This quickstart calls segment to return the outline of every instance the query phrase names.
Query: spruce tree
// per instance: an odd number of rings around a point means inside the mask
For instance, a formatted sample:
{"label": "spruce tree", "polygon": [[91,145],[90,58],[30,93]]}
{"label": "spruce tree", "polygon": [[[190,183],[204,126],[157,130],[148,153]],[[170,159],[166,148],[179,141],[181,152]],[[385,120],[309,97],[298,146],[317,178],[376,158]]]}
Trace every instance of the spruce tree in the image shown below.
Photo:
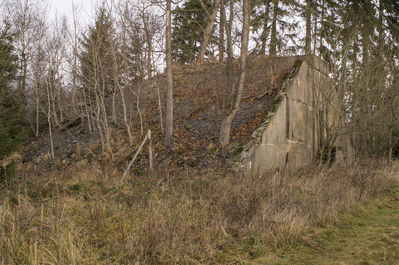
{"label": "spruce tree", "polygon": [[15,78],[17,57],[14,53],[13,36],[10,31],[10,25],[8,22],[4,22],[4,27],[1,32],[0,39],[0,89],[5,90],[9,82]]}
{"label": "spruce tree", "polygon": [[112,55],[109,49],[111,47],[110,42],[113,37],[112,23],[106,9],[102,7],[97,12],[96,18],[94,26],[90,26],[88,32],[81,40],[82,46],[82,50],[80,54],[81,74],[81,82],[84,90],[88,95],[93,96],[93,90],[104,90],[103,93],[108,94],[112,93],[113,89],[112,68]]}
{"label": "spruce tree", "polygon": [[13,35],[10,31],[10,25],[6,22],[0,34],[0,160],[5,156],[16,149],[20,143],[28,137],[29,133],[28,123],[25,118],[23,111],[18,103],[17,98],[14,92],[10,87],[11,82],[15,81],[16,77],[16,71],[17,57],[14,52],[13,39]]}
{"label": "spruce tree", "polygon": [[[189,0],[184,3],[184,5],[173,10],[174,17],[173,21],[172,38],[172,56],[174,60],[184,64],[194,63],[198,55],[203,37],[203,32],[207,25],[208,18],[205,10],[201,5],[200,0]],[[210,8],[210,1],[203,0],[205,5]]]}

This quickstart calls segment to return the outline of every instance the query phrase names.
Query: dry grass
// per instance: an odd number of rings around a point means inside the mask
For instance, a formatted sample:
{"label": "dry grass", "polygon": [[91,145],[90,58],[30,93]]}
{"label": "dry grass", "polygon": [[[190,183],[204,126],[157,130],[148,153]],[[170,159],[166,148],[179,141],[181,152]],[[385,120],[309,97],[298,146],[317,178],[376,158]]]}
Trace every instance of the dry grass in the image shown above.
{"label": "dry grass", "polygon": [[78,169],[71,167],[66,170],[52,172],[20,173],[18,177],[2,185],[0,196],[0,264],[228,264],[238,264],[243,260],[266,255],[275,247],[280,248],[300,241],[306,232],[313,227],[336,222],[340,213],[354,211],[364,200],[381,195],[398,183],[396,167],[387,167],[375,161],[349,167],[337,166],[330,168],[309,168],[293,172],[276,172],[260,177],[246,177],[234,175],[223,176],[217,175],[192,176],[189,171],[185,174],[166,178],[161,176],[133,178],[123,185],[119,183],[120,174],[115,172],[105,176],[99,166]]}

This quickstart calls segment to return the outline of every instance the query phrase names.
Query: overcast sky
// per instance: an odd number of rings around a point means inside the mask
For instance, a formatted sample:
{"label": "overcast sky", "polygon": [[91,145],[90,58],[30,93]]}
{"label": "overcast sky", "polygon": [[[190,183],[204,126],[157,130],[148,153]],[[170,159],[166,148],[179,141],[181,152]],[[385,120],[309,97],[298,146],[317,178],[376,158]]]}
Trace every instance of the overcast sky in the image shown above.
{"label": "overcast sky", "polygon": [[49,16],[51,20],[56,16],[60,18],[65,15],[71,23],[73,17],[72,16],[72,4],[78,7],[79,11],[79,20],[83,23],[87,23],[92,16],[94,10],[93,6],[100,2],[100,0],[47,0],[49,4],[49,8],[50,12]]}

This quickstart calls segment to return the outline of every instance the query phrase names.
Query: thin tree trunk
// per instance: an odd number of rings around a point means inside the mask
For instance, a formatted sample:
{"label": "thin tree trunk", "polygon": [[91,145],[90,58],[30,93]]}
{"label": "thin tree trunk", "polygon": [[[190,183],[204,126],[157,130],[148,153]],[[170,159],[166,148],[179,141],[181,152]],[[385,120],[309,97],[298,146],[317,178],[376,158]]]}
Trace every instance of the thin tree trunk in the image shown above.
{"label": "thin tree trunk", "polygon": [[40,109],[39,86],[39,75],[40,69],[39,71],[40,65],[40,59],[39,61],[40,55],[40,47],[38,47],[38,52],[36,60],[35,73],[35,124],[35,132],[34,130],[35,137],[38,137],[39,135],[39,113]]}
{"label": "thin tree trunk", "polygon": [[389,146],[390,144],[389,150],[388,161],[391,162],[392,162],[393,144],[392,146],[392,130],[390,130],[389,141]]}
{"label": "thin tree trunk", "polygon": [[220,4],[220,13],[219,38],[219,62],[223,62],[224,58],[224,48],[225,42],[224,38],[225,24],[225,10],[224,1],[221,1]]}
{"label": "thin tree trunk", "polygon": [[[203,63],[206,50],[210,37],[211,37],[214,24],[217,14],[218,9],[220,2],[220,0],[215,0],[211,12],[208,16],[208,22],[203,34],[203,39],[200,48],[199,55],[197,61],[198,64]],[[203,3],[202,0],[200,0],[202,5],[205,10],[205,12],[207,12],[206,7]]]}
{"label": "thin tree trunk", "polygon": [[[52,80],[50,93],[52,100],[52,109],[53,121],[55,124],[55,126],[61,127],[59,122],[57,113],[56,108],[56,97],[55,93],[56,93],[55,81],[56,78],[54,73],[54,79],[54,80]],[[56,72],[55,68],[53,71]]]}
{"label": "thin tree trunk", "polygon": [[233,18],[234,11],[233,13],[234,4],[232,0],[229,1],[230,8],[229,17],[229,21],[227,21],[225,11],[223,18],[226,30],[227,53],[226,71],[227,79],[227,89],[223,91],[222,100],[222,109],[229,109],[229,105],[232,101],[232,95],[234,88],[234,82],[233,63],[234,57],[233,59],[233,54],[232,37],[231,35]]}
{"label": "thin tree trunk", "polygon": [[83,88],[82,92],[83,94],[83,100],[84,108],[83,112],[85,113],[82,115],[87,117],[87,121],[89,130],[89,132],[93,132],[92,131],[91,116],[88,103],[86,96],[86,92]]}
{"label": "thin tree trunk", "polygon": [[140,130],[142,136],[144,133],[144,129],[143,118],[142,113],[140,107],[140,93],[142,84],[141,81],[139,81],[137,87],[137,93],[135,93],[136,97],[136,108],[138,112],[140,121]]}
{"label": "thin tree trunk", "polygon": [[268,26],[269,17],[270,9],[270,0],[266,0],[265,3],[265,11],[263,19],[263,30],[261,36],[261,42],[262,44],[261,49],[262,55],[266,54],[266,45],[269,31]]}
{"label": "thin tree trunk", "polygon": [[[101,75],[102,79],[102,90],[100,94],[100,102],[102,110],[103,118],[103,124],[106,141],[107,148],[111,156],[112,161],[113,159],[113,153],[111,145],[111,131],[108,124],[108,117],[106,108],[105,103],[105,78],[104,74]],[[100,61],[100,66],[103,70],[103,68]]]}
{"label": "thin tree trunk", "polygon": [[[128,135],[129,143],[132,147],[133,143],[133,137],[131,132],[130,125],[127,118],[127,114],[125,96],[124,89],[120,84],[118,77],[118,70],[116,54],[116,49],[115,44],[113,40],[111,40],[111,50],[113,61],[113,66],[114,82],[115,88],[118,88],[121,98],[123,113],[123,119],[126,130]],[[126,42],[123,45],[122,51],[123,57],[122,57],[124,69],[127,67],[128,68],[125,48]],[[125,85],[128,85],[129,80],[128,75],[128,71],[129,70],[125,70]]]}
{"label": "thin tree trunk", "polygon": [[142,18],[145,36],[145,38],[147,45],[147,77],[149,80],[152,76],[152,54],[153,50],[152,45],[152,36],[148,28],[148,22],[145,18],[146,14],[145,13],[145,9],[143,9],[142,12]]}
{"label": "thin tree trunk", "polygon": [[159,86],[157,82],[155,84],[157,92],[158,101],[159,111],[160,119],[160,123],[161,133],[164,134],[163,118],[162,111],[162,106],[160,92]]}
{"label": "thin tree trunk", "polygon": [[[117,92],[116,91],[116,87],[113,88],[112,99],[112,120],[114,125],[117,125],[117,121],[116,108],[116,96]],[[117,76],[114,78],[118,78]]]}
{"label": "thin tree trunk", "polygon": [[[323,0],[321,10],[320,24],[319,37],[319,55],[322,59],[323,58],[321,52],[323,45],[323,39],[324,25],[325,7],[326,9],[325,4],[326,6],[325,0]],[[315,48],[315,55],[316,53],[316,46]],[[316,39],[316,36],[315,37]]]}
{"label": "thin tree trunk", "polygon": [[306,26],[305,45],[305,54],[307,55],[311,54],[311,39],[312,27],[311,14],[312,4],[312,0],[306,0],[306,7],[305,14]]}
{"label": "thin tree trunk", "polygon": [[[310,53],[310,54],[314,54],[316,53],[317,45],[317,19],[318,21],[316,6],[313,6],[313,3],[311,6],[311,14],[313,17],[313,32],[310,37],[311,37],[311,40],[313,40],[313,50],[311,46]],[[312,32],[312,30],[310,31]]]}
{"label": "thin tree trunk", "polygon": [[98,93],[96,92],[95,91],[96,105],[97,109],[96,118],[96,123],[98,131],[100,135],[100,139],[102,144],[102,151],[104,152],[106,148],[105,146],[106,146],[104,138],[103,130],[100,118],[101,112],[100,104],[99,99]]}
{"label": "thin tree trunk", "polygon": [[130,127],[130,124],[127,118],[127,110],[124,91],[124,88],[120,87],[121,98],[122,102],[123,112],[123,117],[126,129],[128,134],[129,140],[129,144],[132,145],[133,145],[133,138]]}
{"label": "thin tree trunk", "polygon": [[166,103],[166,117],[165,140],[165,144],[168,149],[171,149],[173,142],[173,89],[172,70],[172,66],[171,33],[171,0],[167,0],[166,23],[166,70],[167,80]]}
{"label": "thin tree trunk", "polygon": [[[77,114],[79,110],[78,110],[76,102],[77,98],[76,99],[77,90],[77,86],[78,66],[78,47],[79,42],[78,25],[78,21],[77,10],[76,6],[72,4],[73,25],[73,29],[74,33],[73,38],[73,63],[72,84],[72,102],[73,106],[72,106],[74,114]],[[90,122],[88,122],[90,128]],[[90,130],[91,132],[91,127]]]}
{"label": "thin tree trunk", "polygon": [[39,91],[38,84],[36,84],[35,87],[35,123],[36,123],[34,135],[37,137],[39,136],[39,101]]}
{"label": "thin tree trunk", "polygon": [[243,20],[241,40],[241,45],[240,72],[237,90],[234,90],[234,88],[229,88],[232,93],[234,92],[234,99],[233,104],[230,104],[231,107],[227,111],[225,115],[222,120],[219,138],[219,143],[222,148],[228,145],[230,141],[230,136],[232,121],[235,115],[239,108],[245,82],[246,66],[247,56],[248,52],[249,32],[249,22],[251,6],[250,3],[251,0],[243,0]]}
{"label": "thin tree trunk", "polygon": [[54,148],[52,132],[51,113],[51,105],[50,89],[50,85],[51,81],[47,79],[46,89],[47,91],[47,112],[48,128],[49,132],[50,150],[50,155],[51,159],[54,159],[55,157],[54,152]]}
{"label": "thin tree trunk", "polygon": [[276,30],[277,24],[277,16],[278,2],[277,0],[273,0],[273,17],[271,31],[271,38],[269,50],[269,55],[272,56],[276,56],[277,50],[277,41],[278,43],[277,36],[277,28]]}
{"label": "thin tree trunk", "polygon": [[106,149],[106,144],[104,139],[103,130],[103,126],[101,122],[100,116],[101,116],[100,94],[99,87],[100,83],[98,70],[99,66],[98,67],[97,57],[95,52],[93,48],[93,54],[92,60],[94,73],[93,74],[94,83],[94,87],[93,91],[95,95],[96,105],[96,116],[95,114],[96,119],[96,123],[100,137],[102,145],[102,151],[103,153]]}
{"label": "thin tree trunk", "polygon": [[388,161],[390,162],[392,161],[393,145],[394,147],[393,138],[393,131],[395,119],[394,112],[394,98],[396,97],[391,97],[390,108],[390,118],[389,135],[389,148]]}

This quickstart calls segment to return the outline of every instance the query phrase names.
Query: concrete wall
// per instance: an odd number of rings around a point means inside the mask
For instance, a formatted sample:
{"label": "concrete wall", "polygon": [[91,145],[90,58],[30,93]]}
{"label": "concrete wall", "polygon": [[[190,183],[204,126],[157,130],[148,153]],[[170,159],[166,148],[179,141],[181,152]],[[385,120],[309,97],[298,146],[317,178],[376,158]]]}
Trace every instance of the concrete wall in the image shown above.
{"label": "concrete wall", "polygon": [[[266,123],[256,134],[262,139],[251,146],[247,147],[242,156],[242,160],[246,169],[247,173],[259,174],[273,168],[277,168],[290,167],[295,168],[311,164],[313,161],[318,150],[319,140],[326,126],[334,126],[335,118],[339,115],[333,115],[334,111],[332,108],[336,107],[337,98],[327,74],[327,65],[319,59],[315,57],[298,57],[294,67],[299,67],[298,71],[291,79],[286,81],[285,88],[279,95],[281,101],[273,114],[272,113]],[[328,99],[326,103],[323,99]],[[326,125],[322,125],[324,121]]]}

